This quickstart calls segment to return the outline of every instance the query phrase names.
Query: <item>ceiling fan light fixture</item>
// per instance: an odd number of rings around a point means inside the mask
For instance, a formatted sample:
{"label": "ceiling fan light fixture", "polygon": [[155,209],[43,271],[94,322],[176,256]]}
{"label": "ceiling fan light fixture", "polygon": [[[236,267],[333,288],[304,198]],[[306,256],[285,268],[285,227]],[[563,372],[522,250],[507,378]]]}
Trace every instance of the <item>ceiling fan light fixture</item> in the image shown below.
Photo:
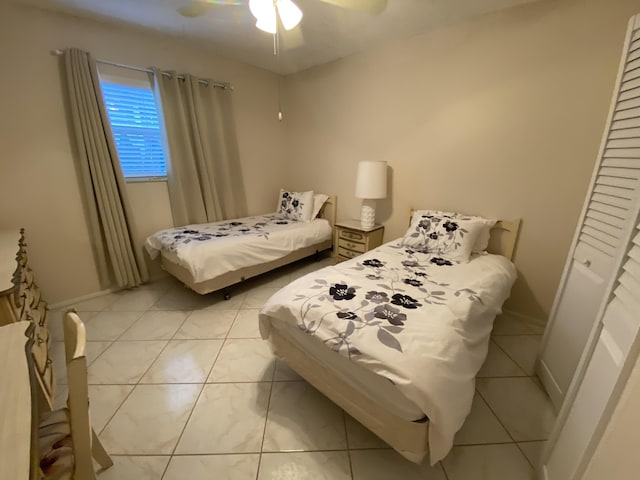
{"label": "ceiling fan light fixture", "polygon": [[276,34],[277,29],[277,25],[276,12],[274,7],[271,7],[271,11],[262,13],[260,17],[258,17],[256,23],[256,27],[261,30],[271,34]]}
{"label": "ceiling fan light fixture", "polygon": [[275,14],[275,9],[273,0],[249,0],[249,7],[252,14],[256,19],[260,20],[261,18],[268,17]]}
{"label": "ceiling fan light fixture", "polygon": [[290,30],[296,27],[300,22],[303,16],[302,12],[298,6],[290,0],[277,0],[276,2],[277,10],[283,25],[286,30]]}

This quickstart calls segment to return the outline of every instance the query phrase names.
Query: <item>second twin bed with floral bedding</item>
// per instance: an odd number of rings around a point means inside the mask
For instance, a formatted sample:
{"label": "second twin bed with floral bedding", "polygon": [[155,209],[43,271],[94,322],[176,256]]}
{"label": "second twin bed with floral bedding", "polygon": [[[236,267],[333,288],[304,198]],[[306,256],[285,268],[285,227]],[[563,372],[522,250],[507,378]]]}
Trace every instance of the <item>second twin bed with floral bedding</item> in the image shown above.
{"label": "second twin bed with floral bedding", "polygon": [[[433,463],[444,457],[451,448],[456,431],[461,427],[471,407],[475,377],[486,356],[493,320],[508,296],[516,275],[515,267],[506,257],[480,251],[473,253],[477,240],[484,251],[493,222],[475,226],[461,218],[426,212],[416,218],[405,238],[388,243],[357,258],[310,274],[295,281],[272,296],[259,312],[262,337],[271,339],[276,351],[315,386],[411,460],[419,462],[427,451],[400,438],[401,425],[388,424],[387,416],[397,423],[406,423],[411,428],[428,423],[424,430]],[[368,401],[366,409],[351,400],[361,394]],[[330,385],[335,377],[340,386]]]}

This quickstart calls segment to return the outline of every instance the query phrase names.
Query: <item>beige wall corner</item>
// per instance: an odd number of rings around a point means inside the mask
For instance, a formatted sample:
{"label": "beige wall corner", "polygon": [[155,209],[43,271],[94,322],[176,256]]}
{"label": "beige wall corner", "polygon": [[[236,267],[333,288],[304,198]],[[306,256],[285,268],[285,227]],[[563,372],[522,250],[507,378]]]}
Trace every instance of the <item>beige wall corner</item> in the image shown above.
{"label": "beige wall corner", "polygon": [[404,234],[409,207],[441,209],[501,218],[523,218],[521,234],[515,257],[520,276],[506,307],[527,315],[545,318],[549,313],[596,158],[614,83],[628,18],[640,10],[640,0],[567,0],[536,2],[427,33],[286,77],[286,152],[288,160],[288,183],[298,188],[324,191],[339,196],[339,219],[358,218],[359,202],[354,195],[356,166],[359,160],[387,160],[392,174],[388,199],[377,202],[377,220],[385,224],[385,242]]}

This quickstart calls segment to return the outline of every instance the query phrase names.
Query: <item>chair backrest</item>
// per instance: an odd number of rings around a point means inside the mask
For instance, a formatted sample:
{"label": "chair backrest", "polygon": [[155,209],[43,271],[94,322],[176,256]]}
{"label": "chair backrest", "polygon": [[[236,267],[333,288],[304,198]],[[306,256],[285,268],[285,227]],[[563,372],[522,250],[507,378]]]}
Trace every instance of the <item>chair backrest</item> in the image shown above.
{"label": "chair backrest", "polygon": [[96,479],[92,460],[92,432],[89,411],[89,402],[87,376],[87,366],[85,353],[86,345],[86,328],[78,316],[74,311],[67,311],[63,318],[63,325],[65,345],[66,366],[68,379],[68,404],[75,461],[74,474],[74,479]]}

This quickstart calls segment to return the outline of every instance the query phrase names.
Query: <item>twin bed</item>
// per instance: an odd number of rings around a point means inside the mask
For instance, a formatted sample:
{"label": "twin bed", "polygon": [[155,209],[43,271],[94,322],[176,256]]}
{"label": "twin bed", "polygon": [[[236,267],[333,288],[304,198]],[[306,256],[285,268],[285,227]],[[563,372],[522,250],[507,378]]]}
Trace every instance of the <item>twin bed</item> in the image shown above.
{"label": "twin bed", "polygon": [[161,231],[147,238],[145,246],[152,259],[160,257],[162,268],[200,295],[223,289],[226,300],[230,295],[228,287],[296,261],[332,248],[337,205],[335,196],[325,196],[326,198],[315,217],[309,221],[297,221],[275,214],[263,215],[200,225],[191,225]]}
{"label": "twin bed", "polygon": [[[348,261],[310,273],[280,290],[265,303],[259,314],[261,336],[271,342],[275,353],[316,388],[409,460],[419,463],[429,451],[432,464],[445,457],[452,445],[455,433],[462,425],[471,408],[475,377],[486,356],[493,321],[509,294],[517,274],[511,260],[520,221],[486,223],[477,229],[478,221],[461,216],[451,217],[441,212],[419,211],[405,236]],[[205,293],[225,286],[331,246],[333,237],[330,231],[325,239],[274,260],[202,280],[196,270],[181,265],[164,251],[172,252],[166,245],[161,251],[164,267],[197,292]],[[335,198],[331,198],[323,209],[324,221],[332,226],[335,219]],[[242,225],[253,222],[243,218]]]}

